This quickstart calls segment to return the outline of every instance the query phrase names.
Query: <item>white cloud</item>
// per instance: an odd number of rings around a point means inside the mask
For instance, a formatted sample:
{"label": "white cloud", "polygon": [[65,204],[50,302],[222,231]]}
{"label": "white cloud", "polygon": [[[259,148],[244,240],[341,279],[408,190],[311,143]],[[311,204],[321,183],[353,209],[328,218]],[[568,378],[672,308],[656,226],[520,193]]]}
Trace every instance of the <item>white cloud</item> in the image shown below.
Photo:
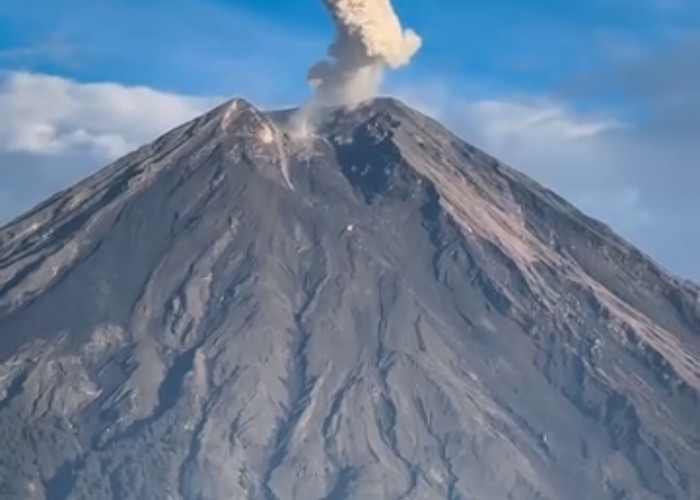
{"label": "white cloud", "polygon": [[486,126],[483,133],[493,141],[516,140],[524,134],[530,134],[535,133],[540,139],[550,139],[554,136],[560,140],[577,140],[593,137],[609,129],[620,125],[611,120],[607,121],[574,117],[562,105],[546,101],[525,102],[492,100],[475,102],[468,106],[469,112]]}
{"label": "white cloud", "polygon": [[74,150],[88,151],[98,160],[109,160],[127,152],[170,128],[195,116],[213,105],[214,100],[184,96],[157,91],[146,87],[129,87],[112,83],[82,84],[58,77],[28,73],[14,72],[6,75],[0,82],[0,115],[4,117],[0,124],[0,150],[41,155],[62,155]]}
{"label": "white cloud", "polygon": [[22,72],[0,73],[0,201],[0,223],[39,202],[46,197],[87,175],[91,172],[176,126],[204,112],[216,104],[220,99],[185,96],[163,92],[144,87],[132,87],[111,83],[84,84],[58,77]]}

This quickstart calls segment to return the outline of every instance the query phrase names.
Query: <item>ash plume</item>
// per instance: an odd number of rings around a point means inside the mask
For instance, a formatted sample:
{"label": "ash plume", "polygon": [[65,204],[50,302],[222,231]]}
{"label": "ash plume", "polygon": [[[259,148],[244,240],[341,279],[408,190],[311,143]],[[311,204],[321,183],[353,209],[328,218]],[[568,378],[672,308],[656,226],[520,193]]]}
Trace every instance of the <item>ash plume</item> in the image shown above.
{"label": "ash plume", "polygon": [[422,40],[412,29],[404,30],[390,0],[322,0],[331,15],[336,26],[336,37],[328,49],[328,57],[318,62],[309,70],[308,81],[315,90],[314,98],[302,109],[297,121],[303,135],[309,123],[320,107],[333,106],[354,107],[378,93],[384,72],[388,68],[394,69],[406,65],[421,47]]}
{"label": "ash plume", "polygon": [[336,26],[336,38],[328,49],[328,58],[315,64],[309,71],[309,81],[317,90],[318,96],[323,100],[332,104],[353,106],[363,100],[374,96],[378,91],[383,72],[387,67],[396,68],[406,65],[420,48],[422,39],[412,30],[404,30],[389,0],[322,0],[330,13]]}

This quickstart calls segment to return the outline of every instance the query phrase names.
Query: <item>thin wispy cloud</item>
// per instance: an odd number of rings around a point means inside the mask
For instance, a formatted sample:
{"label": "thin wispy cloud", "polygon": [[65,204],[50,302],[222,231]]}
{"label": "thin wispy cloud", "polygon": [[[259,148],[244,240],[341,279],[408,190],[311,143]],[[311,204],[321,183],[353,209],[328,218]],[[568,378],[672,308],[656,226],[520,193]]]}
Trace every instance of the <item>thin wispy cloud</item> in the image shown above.
{"label": "thin wispy cloud", "polygon": [[62,36],[54,36],[47,40],[31,45],[19,46],[13,47],[0,51],[0,63],[7,65],[14,65],[31,67],[37,64],[46,62],[59,64],[69,66],[74,66],[77,64],[79,51],[77,46]]}

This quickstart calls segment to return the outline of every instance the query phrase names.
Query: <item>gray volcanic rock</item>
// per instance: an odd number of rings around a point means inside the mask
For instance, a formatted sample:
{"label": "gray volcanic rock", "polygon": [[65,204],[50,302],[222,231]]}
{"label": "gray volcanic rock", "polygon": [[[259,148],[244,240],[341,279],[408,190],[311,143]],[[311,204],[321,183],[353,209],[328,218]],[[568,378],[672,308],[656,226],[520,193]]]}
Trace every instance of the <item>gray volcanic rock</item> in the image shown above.
{"label": "gray volcanic rock", "polygon": [[236,99],[177,129],[50,200],[0,231],[0,499],[362,500],[376,499],[523,500],[700,499],[700,307],[698,287],[670,276],[641,253],[549,191],[456,138],[438,124],[395,101],[379,99],[350,112],[331,112],[313,138],[297,139],[285,133],[289,112],[263,113]]}

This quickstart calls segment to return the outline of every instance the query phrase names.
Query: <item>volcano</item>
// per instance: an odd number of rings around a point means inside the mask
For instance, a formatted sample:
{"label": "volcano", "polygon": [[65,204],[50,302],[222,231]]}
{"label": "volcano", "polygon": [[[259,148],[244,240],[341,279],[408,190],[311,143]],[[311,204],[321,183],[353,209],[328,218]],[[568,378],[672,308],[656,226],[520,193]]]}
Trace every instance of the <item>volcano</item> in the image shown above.
{"label": "volcano", "polygon": [[303,139],[288,133],[293,111],[264,112],[237,98],[172,131],[49,200],[0,230],[0,499],[327,500],[416,499],[477,500],[688,500],[700,497],[700,288],[672,276],[612,231],[525,176],[457,138],[437,122],[392,99],[374,99],[351,111],[329,111],[312,135]]}

